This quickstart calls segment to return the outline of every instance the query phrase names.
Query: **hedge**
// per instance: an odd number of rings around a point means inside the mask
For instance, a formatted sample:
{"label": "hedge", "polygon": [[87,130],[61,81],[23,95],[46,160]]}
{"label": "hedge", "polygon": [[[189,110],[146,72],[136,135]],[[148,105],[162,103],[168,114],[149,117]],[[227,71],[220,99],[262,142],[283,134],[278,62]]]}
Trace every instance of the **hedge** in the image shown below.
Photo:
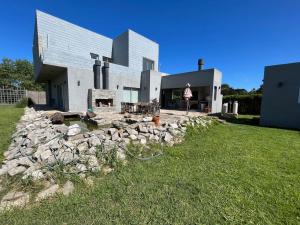
{"label": "hedge", "polygon": [[223,103],[227,103],[231,101],[233,103],[234,101],[238,101],[238,113],[241,114],[248,114],[259,115],[260,113],[261,104],[262,94],[247,94],[243,95],[228,95],[223,97]]}

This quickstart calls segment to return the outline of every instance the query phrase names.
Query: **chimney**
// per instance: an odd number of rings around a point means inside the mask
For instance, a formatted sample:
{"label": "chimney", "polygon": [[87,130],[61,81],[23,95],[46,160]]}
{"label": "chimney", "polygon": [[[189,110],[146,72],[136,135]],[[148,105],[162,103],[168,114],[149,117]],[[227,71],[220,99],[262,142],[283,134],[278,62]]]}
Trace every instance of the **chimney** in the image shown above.
{"label": "chimney", "polygon": [[101,61],[97,60],[95,60],[95,63],[93,67],[94,73],[94,88],[97,89],[101,89],[100,72],[101,74],[100,70],[101,66]]}
{"label": "chimney", "polygon": [[198,69],[199,71],[203,69],[204,61],[204,59],[199,59],[198,62]]}

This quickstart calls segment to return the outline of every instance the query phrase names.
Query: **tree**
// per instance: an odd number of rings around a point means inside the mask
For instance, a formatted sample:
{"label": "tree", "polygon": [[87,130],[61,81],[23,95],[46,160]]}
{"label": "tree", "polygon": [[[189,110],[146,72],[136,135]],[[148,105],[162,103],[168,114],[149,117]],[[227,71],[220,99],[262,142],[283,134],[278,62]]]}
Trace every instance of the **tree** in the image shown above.
{"label": "tree", "polygon": [[41,84],[36,83],[34,79],[33,66],[31,62],[27,60],[23,60],[19,59],[14,61],[10,59],[6,58],[4,58],[0,64],[0,86],[9,86],[20,87],[24,88],[28,90],[42,90],[43,88]]}
{"label": "tree", "polygon": [[2,59],[2,63],[0,65],[0,85],[3,86],[7,86],[11,85],[11,82],[12,78],[11,77],[14,72],[14,62],[11,60],[7,58],[3,58],[5,59]]}
{"label": "tree", "polygon": [[232,87],[231,87],[227,84],[222,84],[221,88],[221,92],[224,96],[231,95],[243,95],[248,94],[248,91],[245,89],[235,89]]}
{"label": "tree", "polygon": [[224,96],[229,95],[233,95],[234,93],[234,89],[227,84],[222,84],[221,88],[221,92]]}
{"label": "tree", "polygon": [[260,86],[256,91],[257,94],[262,94],[263,90],[263,84],[260,85]]}

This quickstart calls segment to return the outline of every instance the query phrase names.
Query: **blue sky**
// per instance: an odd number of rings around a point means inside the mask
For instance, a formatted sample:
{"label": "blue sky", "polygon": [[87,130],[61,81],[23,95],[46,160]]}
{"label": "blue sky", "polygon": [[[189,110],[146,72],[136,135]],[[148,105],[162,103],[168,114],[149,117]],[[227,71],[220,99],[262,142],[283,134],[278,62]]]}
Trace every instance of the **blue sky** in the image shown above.
{"label": "blue sky", "polygon": [[120,1],[111,0],[107,1],[95,0],[75,1],[53,0],[19,1],[11,0],[0,3],[0,25],[1,29],[0,40],[0,58],[7,57],[15,59],[20,58],[32,59],[32,41],[35,9],[38,9],[109,37],[113,38],[129,28],[159,43],[160,47],[160,70],[169,73],[173,73],[196,70],[198,58],[205,58],[205,68],[215,67],[223,72],[223,83],[228,83],[237,88],[245,88],[249,90],[258,87],[262,83],[264,67],[266,65],[279,64],[300,61],[300,0],[272,0],[266,1],[260,0],[240,0],[166,1]]}

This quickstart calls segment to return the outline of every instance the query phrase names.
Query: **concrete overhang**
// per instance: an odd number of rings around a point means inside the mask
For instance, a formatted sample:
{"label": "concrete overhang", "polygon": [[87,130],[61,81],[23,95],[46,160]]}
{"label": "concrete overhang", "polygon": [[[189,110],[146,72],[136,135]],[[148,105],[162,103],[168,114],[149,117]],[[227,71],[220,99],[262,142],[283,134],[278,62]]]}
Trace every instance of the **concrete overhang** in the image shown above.
{"label": "concrete overhang", "polygon": [[40,83],[47,82],[49,80],[55,79],[61,75],[65,73],[66,73],[67,69],[66,67],[57,66],[53,65],[43,64],[40,69],[39,73],[36,78],[36,82],[42,82]]}

